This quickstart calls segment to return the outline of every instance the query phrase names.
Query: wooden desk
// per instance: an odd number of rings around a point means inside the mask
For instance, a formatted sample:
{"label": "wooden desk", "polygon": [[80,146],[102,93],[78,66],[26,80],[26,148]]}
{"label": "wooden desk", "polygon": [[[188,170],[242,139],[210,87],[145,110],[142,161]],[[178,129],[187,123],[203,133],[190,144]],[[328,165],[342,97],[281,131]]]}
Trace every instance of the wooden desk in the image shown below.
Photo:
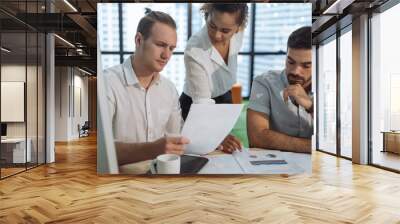
{"label": "wooden desk", "polygon": [[[239,171],[235,165],[229,164],[220,164],[222,163],[231,157],[233,159],[232,155],[224,153],[219,151],[215,151],[203,157],[209,158],[209,162],[200,170],[198,174],[288,174],[311,173],[312,167],[311,154],[301,153],[285,152],[276,150],[254,149],[250,149],[250,152],[257,151],[263,151],[267,153],[276,154],[286,161],[289,164],[283,165],[267,165],[270,167],[268,171],[261,173],[255,172],[247,173]],[[151,159],[145,161],[124,165],[119,167],[121,174],[145,174],[150,168]]]}
{"label": "wooden desk", "polygon": [[384,131],[380,133],[383,133],[383,148],[382,152],[390,152],[398,154],[400,154],[400,131]]}

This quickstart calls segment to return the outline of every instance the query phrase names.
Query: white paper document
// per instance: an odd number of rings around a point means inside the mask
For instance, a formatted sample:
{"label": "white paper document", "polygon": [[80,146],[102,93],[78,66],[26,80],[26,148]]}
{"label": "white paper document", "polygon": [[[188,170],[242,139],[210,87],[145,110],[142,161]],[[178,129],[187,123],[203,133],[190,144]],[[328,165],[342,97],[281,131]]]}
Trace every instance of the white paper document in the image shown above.
{"label": "white paper document", "polygon": [[192,104],[189,113],[182,130],[181,135],[186,137],[191,141],[186,147],[185,153],[190,154],[205,155],[215,150],[218,146],[230,132],[234,126],[240,114],[243,105],[239,104]]}
{"label": "white paper document", "polygon": [[221,155],[210,155],[204,156],[209,159],[209,160],[205,166],[199,171],[199,174],[243,174],[243,170],[242,169],[237,162],[236,162],[231,154],[225,154]]}

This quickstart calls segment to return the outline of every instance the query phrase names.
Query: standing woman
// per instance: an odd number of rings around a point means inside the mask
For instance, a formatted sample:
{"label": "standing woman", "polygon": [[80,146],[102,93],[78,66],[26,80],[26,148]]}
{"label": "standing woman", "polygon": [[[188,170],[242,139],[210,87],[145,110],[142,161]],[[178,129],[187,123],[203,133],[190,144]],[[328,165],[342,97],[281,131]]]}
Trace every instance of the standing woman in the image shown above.
{"label": "standing woman", "polygon": [[[184,88],[183,92],[180,98],[183,119],[186,119],[192,103],[215,103],[220,104],[232,103],[231,88],[236,83],[237,61],[237,57],[242,45],[243,37],[243,31],[246,25],[248,16],[248,8],[246,3],[206,3],[199,9],[203,12],[206,24],[202,29],[190,38],[185,49],[184,58],[186,73]],[[241,148],[240,140],[229,134],[221,144],[223,151],[230,152]]]}

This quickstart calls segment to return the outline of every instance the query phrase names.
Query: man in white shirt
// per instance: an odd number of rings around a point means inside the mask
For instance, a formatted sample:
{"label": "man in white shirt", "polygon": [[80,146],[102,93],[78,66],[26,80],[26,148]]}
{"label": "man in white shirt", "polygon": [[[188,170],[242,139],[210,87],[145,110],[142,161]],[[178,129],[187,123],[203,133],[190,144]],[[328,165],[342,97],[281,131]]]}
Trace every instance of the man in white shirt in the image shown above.
{"label": "man in white shirt", "polygon": [[168,137],[172,134],[179,134],[183,122],[179,102],[179,96],[173,83],[159,74],[168,62],[176,46],[177,40],[176,26],[175,22],[169,15],[162,12],[147,10],[146,14],[139,22],[135,39],[136,48],[135,54],[126,59],[123,64],[112,67],[104,71],[104,76],[106,88],[105,92],[112,121],[114,138],[119,165],[152,159],[163,153],[183,154],[185,145],[190,141],[184,137]]}

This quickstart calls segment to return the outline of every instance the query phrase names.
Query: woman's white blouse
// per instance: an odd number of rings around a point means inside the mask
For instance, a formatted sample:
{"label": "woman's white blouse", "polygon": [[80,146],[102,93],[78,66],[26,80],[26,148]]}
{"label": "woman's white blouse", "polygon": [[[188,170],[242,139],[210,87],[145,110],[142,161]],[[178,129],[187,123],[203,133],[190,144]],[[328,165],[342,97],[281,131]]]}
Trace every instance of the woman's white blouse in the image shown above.
{"label": "woman's white blouse", "polygon": [[184,93],[192,98],[193,102],[196,103],[204,102],[213,98],[221,95],[229,91],[236,82],[237,64],[237,57],[243,41],[243,32],[241,31],[233,35],[230,41],[228,61],[227,65],[223,58],[212,44],[207,33],[207,26],[204,26],[201,30],[190,38],[186,47],[184,54],[184,58],[186,73],[184,88]]}

